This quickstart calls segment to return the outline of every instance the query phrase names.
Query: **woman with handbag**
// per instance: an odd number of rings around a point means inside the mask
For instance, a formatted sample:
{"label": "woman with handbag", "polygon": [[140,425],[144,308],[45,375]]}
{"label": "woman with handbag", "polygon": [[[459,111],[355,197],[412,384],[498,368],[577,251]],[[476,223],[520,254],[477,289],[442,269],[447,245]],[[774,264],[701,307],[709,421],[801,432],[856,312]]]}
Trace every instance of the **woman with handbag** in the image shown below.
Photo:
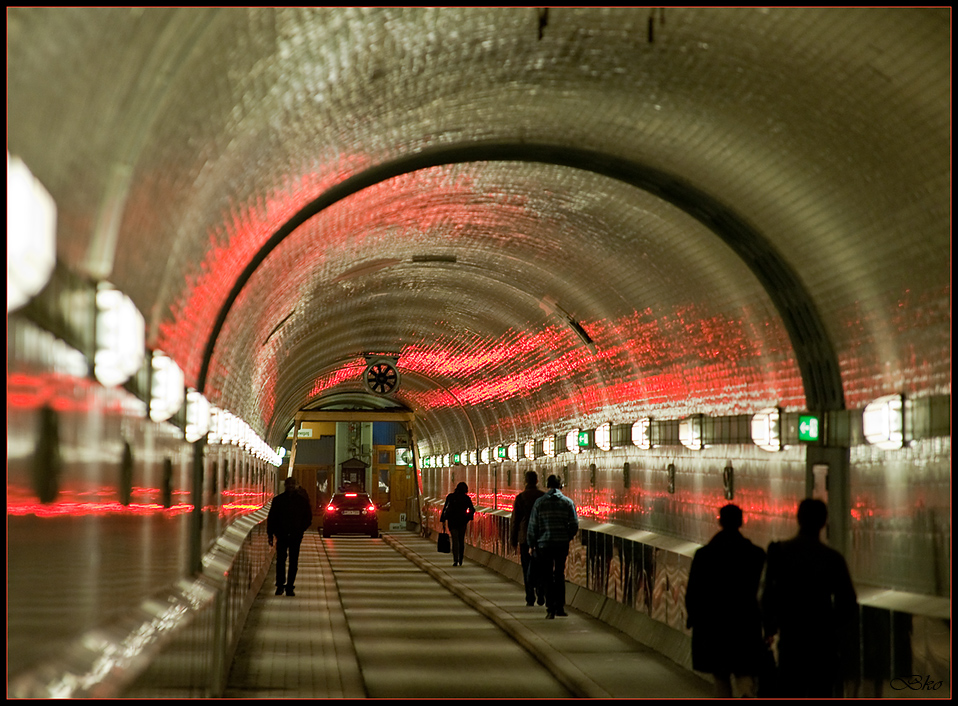
{"label": "woman with handbag", "polygon": [[453,566],[461,566],[463,558],[466,528],[475,515],[475,509],[471,499],[468,495],[468,488],[466,482],[460,482],[457,486],[455,491],[447,496],[440,518],[445,532],[447,523],[451,540],[453,559]]}

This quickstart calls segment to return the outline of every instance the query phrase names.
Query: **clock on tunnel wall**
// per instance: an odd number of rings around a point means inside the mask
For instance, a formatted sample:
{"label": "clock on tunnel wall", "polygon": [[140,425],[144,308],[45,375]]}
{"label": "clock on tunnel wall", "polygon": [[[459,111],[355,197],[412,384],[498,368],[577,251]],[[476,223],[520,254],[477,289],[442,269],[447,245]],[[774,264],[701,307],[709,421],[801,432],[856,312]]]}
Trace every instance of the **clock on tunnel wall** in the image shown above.
{"label": "clock on tunnel wall", "polygon": [[363,383],[368,392],[378,395],[387,395],[396,391],[400,384],[401,378],[397,369],[395,359],[380,357],[369,361],[363,375]]}

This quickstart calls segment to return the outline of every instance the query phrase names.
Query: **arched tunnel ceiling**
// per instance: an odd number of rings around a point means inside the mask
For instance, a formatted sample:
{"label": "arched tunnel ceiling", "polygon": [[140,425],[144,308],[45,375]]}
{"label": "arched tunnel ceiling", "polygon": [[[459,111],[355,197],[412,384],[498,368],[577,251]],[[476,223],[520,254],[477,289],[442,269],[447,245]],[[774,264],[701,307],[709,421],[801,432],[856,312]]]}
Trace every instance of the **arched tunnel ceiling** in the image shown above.
{"label": "arched tunnel ceiling", "polygon": [[[835,360],[839,403],[858,406],[877,394],[950,392],[950,205],[950,9],[499,8],[89,9],[8,9],[8,149],[26,162],[57,200],[59,258],[80,272],[111,281],[130,295],[147,318],[148,344],[174,355],[191,384],[277,442],[297,409],[328,396],[362,391],[363,352],[398,352],[403,384],[394,401],[418,412],[426,444],[458,448],[547,431],[566,420],[623,420],[640,411],[741,413],[772,404],[803,409],[820,358]],[[378,175],[382,166],[457,149],[509,144],[586,152],[672,177],[746,224],[768,250],[746,258],[721,233],[723,221],[598,170],[500,155]],[[828,345],[804,351],[784,310],[794,306]],[[797,293],[771,285],[778,263],[796,278]],[[307,206],[366,179],[313,214]]]}

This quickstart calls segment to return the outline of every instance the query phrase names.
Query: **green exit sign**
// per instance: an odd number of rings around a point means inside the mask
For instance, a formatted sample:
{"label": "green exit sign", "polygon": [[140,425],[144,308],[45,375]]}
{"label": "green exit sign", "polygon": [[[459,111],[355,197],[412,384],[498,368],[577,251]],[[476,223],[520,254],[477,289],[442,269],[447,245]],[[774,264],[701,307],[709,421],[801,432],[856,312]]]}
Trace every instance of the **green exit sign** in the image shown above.
{"label": "green exit sign", "polygon": [[815,415],[799,415],[798,432],[798,437],[800,441],[807,442],[816,442],[820,440],[821,430],[821,425],[819,417]]}
{"label": "green exit sign", "polygon": [[581,448],[590,446],[590,431],[580,431],[578,434],[578,446]]}
{"label": "green exit sign", "polygon": [[507,448],[504,446],[498,446],[497,449],[497,458],[502,459],[507,458]]}

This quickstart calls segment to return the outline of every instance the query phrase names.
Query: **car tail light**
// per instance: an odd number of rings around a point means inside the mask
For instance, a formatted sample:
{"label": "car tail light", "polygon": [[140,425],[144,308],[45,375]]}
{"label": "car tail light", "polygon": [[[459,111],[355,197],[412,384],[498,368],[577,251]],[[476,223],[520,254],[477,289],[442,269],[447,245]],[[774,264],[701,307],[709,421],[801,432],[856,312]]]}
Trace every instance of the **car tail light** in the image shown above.
{"label": "car tail light", "polygon": [[367,511],[370,512],[374,512],[376,511],[376,507],[374,504],[370,503],[367,507]]}
{"label": "car tail light", "polygon": [[326,512],[332,513],[331,512],[336,512],[336,508],[333,504],[329,504],[326,508]]}

